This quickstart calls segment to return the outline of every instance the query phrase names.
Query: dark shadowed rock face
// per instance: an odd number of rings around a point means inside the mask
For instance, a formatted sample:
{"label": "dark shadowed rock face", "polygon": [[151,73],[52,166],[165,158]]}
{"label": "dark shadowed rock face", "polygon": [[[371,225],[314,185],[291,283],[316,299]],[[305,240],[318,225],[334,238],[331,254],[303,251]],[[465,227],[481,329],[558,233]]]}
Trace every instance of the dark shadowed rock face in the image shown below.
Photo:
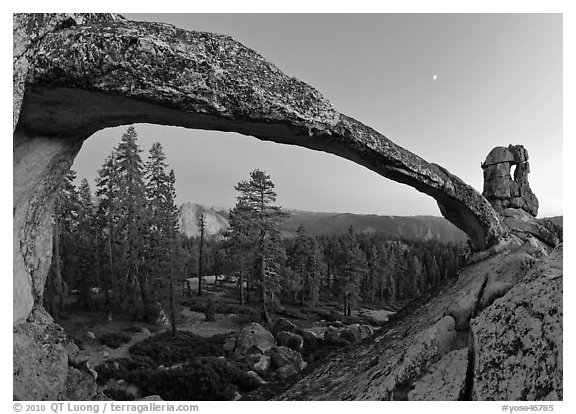
{"label": "dark shadowed rock face", "polygon": [[[513,228],[516,215],[506,224],[488,200],[456,176],[397,145],[373,129],[338,112],[317,90],[298,80],[287,76],[260,55],[227,36],[178,29],[170,25],[132,22],[111,14],[14,15],[13,253],[14,393],[22,399],[61,399],[66,393],[68,377],[84,382],[79,372],[69,371],[65,341],[49,317],[35,319],[30,311],[41,308],[42,294],[52,254],[52,214],[55,189],[73,161],[84,140],[99,129],[138,122],[236,132],[263,139],[328,152],[353,161],[395,181],[409,185],[435,198],[443,215],[468,235],[475,251],[500,245],[499,255],[508,254],[535,233],[555,232],[549,223],[528,223],[533,232],[520,231],[511,235],[510,247],[505,252],[500,242]],[[462,359],[455,351],[467,346],[459,338],[481,311],[488,312],[511,287],[510,279],[493,280],[477,269],[477,276],[466,270],[456,285],[424,306],[375,343],[358,344],[354,357],[340,355],[297,385],[282,398],[361,399],[406,399],[418,380],[445,370],[446,360],[435,371],[433,367],[447,355]],[[510,186],[510,206],[532,214],[534,205],[523,181],[528,166],[519,151],[519,175]],[[546,383],[539,374],[538,385],[551,398],[562,395],[556,371],[551,371],[554,378]],[[446,312],[464,289],[473,293],[453,315]],[[462,395],[483,397],[483,381],[474,382],[474,394],[467,385]],[[325,388],[323,395],[309,396],[310,380],[316,380]],[[475,372],[484,373],[481,356],[475,360]],[[523,391],[513,395],[541,396],[541,392]],[[378,365],[362,363],[380,354]],[[491,297],[483,299],[486,286],[493,286]],[[478,288],[468,285],[476,278],[483,281]],[[559,344],[553,340],[544,345],[553,349]],[[452,381],[450,395],[460,386]],[[491,379],[486,379],[486,389],[492,389]],[[466,384],[470,384],[470,371],[466,371]],[[478,324],[478,342],[483,337]],[[536,336],[530,347],[539,345]],[[492,193],[500,195],[497,185]],[[543,283],[544,290],[553,288]],[[341,375],[337,384],[334,375]]]}

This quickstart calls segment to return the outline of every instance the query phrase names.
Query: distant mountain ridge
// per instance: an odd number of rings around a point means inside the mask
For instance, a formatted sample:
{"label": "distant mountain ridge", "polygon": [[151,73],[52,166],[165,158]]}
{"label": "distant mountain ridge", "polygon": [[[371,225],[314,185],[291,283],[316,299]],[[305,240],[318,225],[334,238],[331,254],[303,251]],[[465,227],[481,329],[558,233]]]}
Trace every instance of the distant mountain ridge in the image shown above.
{"label": "distant mountain ridge", "polygon": [[[465,241],[468,236],[443,217],[427,216],[387,216],[345,213],[336,213],[314,212],[286,209],[290,216],[281,224],[281,232],[288,237],[295,235],[298,227],[303,224],[307,232],[313,236],[341,234],[347,232],[350,226],[354,227],[355,231],[361,233],[370,233],[379,232],[387,234],[393,237],[404,237],[409,239],[426,240],[436,240],[455,243]],[[185,203],[180,208],[179,226],[181,232],[191,237],[199,237],[199,230],[197,220],[200,214],[204,212],[206,219],[206,232],[207,236],[221,235],[229,226],[227,216],[227,211],[217,210],[194,203]]]}
{"label": "distant mountain ridge", "polygon": [[437,240],[445,242],[461,242],[467,239],[466,234],[444,218],[432,216],[384,216],[371,214],[335,213],[309,212],[296,210],[288,210],[290,216],[283,222],[282,231],[288,236],[295,233],[299,225],[303,224],[309,234],[313,235],[334,234],[341,234],[347,232],[350,226],[354,227],[355,231],[361,233],[372,233],[376,232],[385,233],[393,237],[404,237],[409,239],[426,240]]}

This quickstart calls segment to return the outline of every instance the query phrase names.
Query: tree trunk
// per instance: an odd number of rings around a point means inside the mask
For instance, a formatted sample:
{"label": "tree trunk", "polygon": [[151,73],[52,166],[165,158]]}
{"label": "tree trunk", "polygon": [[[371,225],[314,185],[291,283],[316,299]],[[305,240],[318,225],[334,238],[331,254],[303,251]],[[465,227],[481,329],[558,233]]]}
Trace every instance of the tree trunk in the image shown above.
{"label": "tree trunk", "polygon": [[173,246],[172,239],[170,239],[169,257],[170,261],[170,280],[169,284],[170,296],[170,307],[172,327],[172,336],[176,337],[176,325],[175,314],[174,297],[173,284],[174,280],[173,263]]}
{"label": "tree trunk", "polygon": [[140,273],[137,269],[135,269],[136,275],[136,279],[138,282],[140,290],[140,294],[143,306],[144,314],[144,320],[150,322],[155,322],[151,320],[150,301],[148,296],[146,280],[145,276]]}
{"label": "tree trunk", "polygon": [[332,275],[331,274],[331,269],[330,262],[328,259],[327,264],[327,295],[328,299],[330,299],[332,295],[331,292],[331,279]]}
{"label": "tree trunk", "polygon": [[264,324],[269,325],[270,325],[271,321],[268,309],[267,302],[266,292],[264,288],[262,290],[262,304],[261,319]]}
{"label": "tree trunk", "polygon": [[98,239],[97,239],[96,243],[96,247],[94,250],[94,254],[96,269],[96,280],[97,286],[100,290],[102,288],[101,283],[101,273],[100,264],[99,249],[100,245]]}
{"label": "tree trunk", "polygon": [[301,274],[302,284],[302,286],[300,300],[300,305],[301,307],[304,306],[305,298],[305,291],[307,286],[305,273],[303,271]]}
{"label": "tree trunk", "polygon": [[201,215],[200,237],[199,254],[199,271],[198,292],[198,296],[202,296],[202,291],[203,271],[203,259],[204,237],[204,229],[205,225],[204,221],[204,217],[205,216]]}
{"label": "tree trunk", "polygon": [[174,301],[173,282],[171,278],[169,285],[170,293],[170,302],[172,329],[172,336],[176,336],[176,332],[177,332],[176,328],[175,311]]}
{"label": "tree trunk", "polygon": [[109,226],[109,237],[108,242],[110,273],[110,281],[112,292],[112,310],[114,311],[117,309],[119,300],[117,286],[114,274],[114,266],[113,255],[112,242],[113,232],[112,221],[110,221]]}
{"label": "tree trunk", "polygon": [[54,224],[54,256],[55,263],[56,289],[58,297],[58,306],[59,310],[64,310],[64,300],[63,283],[61,269],[60,246],[60,231],[59,220],[56,213]]}
{"label": "tree trunk", "polygon": [[244,277],[243,260],[244,259],[240,258],[240,274],[239,281],[240,287],[239,285],[240,291],[240,306],[243,306],[245,302],[244,285]]}

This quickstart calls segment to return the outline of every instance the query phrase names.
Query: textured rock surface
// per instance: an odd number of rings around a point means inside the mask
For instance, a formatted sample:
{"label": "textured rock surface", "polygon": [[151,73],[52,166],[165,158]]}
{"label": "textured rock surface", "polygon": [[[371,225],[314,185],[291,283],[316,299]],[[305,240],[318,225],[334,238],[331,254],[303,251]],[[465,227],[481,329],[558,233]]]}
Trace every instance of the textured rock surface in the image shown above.
{"label": "textured rock surface", "polygon": [[[277,398],[285,400],[389,400],[446,398],[471,399],[562,399],[562,351],[561,248],[548,257],[546,247],[533,240],[523,243],[517,240],[498,254],[464,269],[455,284],[446,287],[435,297],[424,297],[418,307],[394,318],[384,327],[385,331],[364,342],[355,344],[353,350],[335,355],[328,361],[300,380]],[[458,327],[452,311],[465,295],[470,306]],[[429,384],[435,391],[435,397],[427,393],[425,384]],[[470,363],[466,363],[468,352],[473,355]],[[442,382],[433,382],[439,376],[443,377]],[[474,337],[470,341],[471,329]]]}
{"label": "textured rock surface", "polygon": [[271,363],[271,359],[270,356],[266,355],[260,355],[258,361],[254,363],[253,369],[257,372],[263,373],[267,371],[270,367]]}
{"label": "textured rock surface", "polygon": [[304,340],[302,336],[298,334],[290,332],[282,331],[277,334],[276,337],[279,346],[285,346],[301,353],[304,345]]}
{"label": "textured rock surface", "polygon": [[486,307],[513,287],[526,273],[530,268],[545,252],[542,246],[531,240],[519,246],[512,247],[494,256],[472,265],[462,271],[456,285],[457,290],[447,311],[455,320],[457,330],[464,331],[468,330],[470,320]]}
{"label": "textured rock surface", "polygon": [[84,401],[91,400],[96,394],[97,388],[94,376],[89,372],[84,371],[70,366],[66,380],[65,397],[66,400]]}
{"label": "textured rock surface", "polygon": [[[483,194],[499,213],[506,208],[519,208],[529,213],[533,216],[537,215],[539,203],[528,182],[528,174],[530,171],[528,159],[528,153],[522,145],[510,145],[507,147],[496,147],[488,154],[482,166],[484,173],[484,187]],[[514,177],[511,176],[511,168],[515,166]]]}
{"label": "textured rock surface", "polygon": [[464,348],[450,352],[440,359],[430,370],[431,371],[414,384],[413,390],[408,393],[408,399],[412,401],[455,401],[463,399],[465,388],[466,375],[468,364],[468,349]]}
{"label": "textured rock surface", "polygon": [[34,312],[34,318],[27,323],[14,326],[13,331],[13,395],[20,400],[61,400],[65,396],[68,373],[68,358],[67,353],[68,341],[62,328],[52,322],[50,317],[40,312]]}
{"label": "textured rock surface", "polygon": [[185,203],[179,207],[178,223],[179,231],[190,237],[196,237],[200,235],[200,229],[198,224],[198,220],[201,214],[204,214],[205,220],[205,236],[216,236],[222,234],[229,226],[228,220],[213,209],[192,203]]}
{"label": "textured rock surface", "polygon": [[562,248],[560,247],[532,268],[520,282],[473,320],[471,326],[474,356],[473,397],[478,400],[557,400],[563,398],[562,382],[563,378],[563,278]]}
{"label": "textured rock surface", "polygon": [[296,372],[300,371],[306,367],[306,363],[303,359],[302,354],[292,349],[282,346],[269,349],[266,353],[271,359],[271,365],[273,369],[279,369],[286,366],[292,366]]}
{"label": "textured rock surface", "polygon": [[259,324],[253,322],[242,329],[238,334],[235,352],[239,355],[247,355],[255,353],[255,352],[263,354],[269,349],[276,346],[276,341],[271,333]]}
{"label": "textured rock surface", "polygon": [[284,318],[280,317],[275,323],[272,329],[272,331],[275,335],[282,331],[287,332],[294,332],[297,330],[297,326],[289,320]]}
{"label": "textured rock surface", "polygon": [[563,238],[562,229],[551,221],[547,219],[535,219],[532,215],[521,209],[508,208],[501,211],[503,225],[509,229],[510,233],[521,239],[525,240],[532,236],[552,247],[557,246]]}

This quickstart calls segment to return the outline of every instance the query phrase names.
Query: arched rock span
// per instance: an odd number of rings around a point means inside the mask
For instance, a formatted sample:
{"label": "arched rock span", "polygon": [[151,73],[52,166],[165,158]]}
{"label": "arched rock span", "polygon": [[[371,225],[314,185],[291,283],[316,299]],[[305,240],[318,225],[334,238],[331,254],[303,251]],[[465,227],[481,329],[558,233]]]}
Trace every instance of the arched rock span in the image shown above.
{"label": "arched rock span", "polygon": [[262,139],[324,151],[349,159],[395,181],[409,185],[435,198],[443,215],[468,234],[474,250],[482,250],[497,243],[505,233],[496,212],[484,197],[457,177],[395,144],[376,131],[351,118],[339,113],[318,91],[298,80],[287,76],[257,53],[226,36],[200,32],[189,32],[164,24],[133,22],[116,15],[92,14],[23,15],[14,16],[14,316],[14,324],[23,321],[41,296],[51,257],[51,214],[56,183],[69,167],[85,139],[101,128],[139,122],[182,126],[188,128],[233,131]]}

